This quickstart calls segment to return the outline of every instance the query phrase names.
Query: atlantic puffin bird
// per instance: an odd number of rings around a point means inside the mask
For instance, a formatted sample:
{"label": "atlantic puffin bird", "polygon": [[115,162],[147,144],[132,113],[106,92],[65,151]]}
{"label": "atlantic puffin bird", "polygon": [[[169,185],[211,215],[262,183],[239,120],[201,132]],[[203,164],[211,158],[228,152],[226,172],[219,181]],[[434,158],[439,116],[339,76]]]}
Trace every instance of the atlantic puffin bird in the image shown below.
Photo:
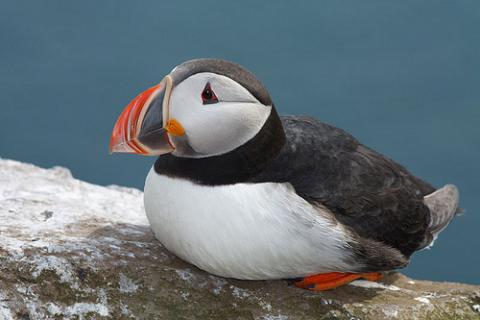
{"label": "atlantic puffin bird", "polygon": [[412,253],[432,245],[436,237],[458,212],[459,192],[453,184],[437,189],[411,174],[402,166],[362,144],[347,132],[309,117],[279,116],[268,92],[255,76],[238,64],[218,59],[196,59],[179,65],[158,84],[138,95],[122,112],[114,127],[110,142],[110,152],[127,152],[148,155],[160,155],[146,178],[144,197],[145,210],[155,236],[171,252],[202,269],[218,276],[242,279],[298,279],[296,286],[313,290],[328,290],[360,278],[378,281],[382,272],[406,266]]}

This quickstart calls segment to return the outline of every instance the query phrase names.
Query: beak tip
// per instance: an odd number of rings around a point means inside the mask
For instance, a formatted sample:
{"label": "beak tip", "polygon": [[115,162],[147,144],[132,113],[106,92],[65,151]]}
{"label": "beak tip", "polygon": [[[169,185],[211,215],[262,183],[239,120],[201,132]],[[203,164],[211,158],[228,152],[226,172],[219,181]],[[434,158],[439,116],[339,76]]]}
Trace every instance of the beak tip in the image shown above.
{"label": "beak tip", "polygon": [[114,137],[115,136],[112,132],[112,137],[111,135],[108,147],[108,151],[110,155],[114,153],[115,152],[115,148],[116,142],[115,144]]}
{"label": "beak tip", "polygon": [[[171,152],[173,148],[163,125],[163,105],[165,102],[165,93],[167,89],[163,89],[163,83],[167,82],[166,87],[170,93],[172,84],[168,80],[168,75],[165,80],[141,93],[126,106],[118,118],[113,128],[109,143],[109,154],[118,153],[133,153],[145,155],[157,155]],[[150,110],[152,103],[157,96],[161,97],[156,100],[154,112],[153,120],[150,121],[150,127],[144,128],[142,126],[144,118],[148,116],[147,111]],[[174,126],[172,121],[170,130],[173,134],[184,129],[179,126]],[[151,141],[158,138],[158,141],[153,142]],[[161,128],[157,125],[159,120]]]}

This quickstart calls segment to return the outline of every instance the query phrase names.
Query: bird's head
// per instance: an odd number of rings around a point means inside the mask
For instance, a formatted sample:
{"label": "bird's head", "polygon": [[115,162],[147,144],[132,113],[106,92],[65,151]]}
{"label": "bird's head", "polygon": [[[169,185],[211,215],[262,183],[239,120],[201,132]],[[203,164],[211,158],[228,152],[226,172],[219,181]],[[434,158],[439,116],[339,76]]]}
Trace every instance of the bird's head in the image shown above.
{"label": "bird's head", "polygon": [[175,157],[193,158],[203,158],[227,153],[243,145],[257,135],[274,112],[277,119],[271,99],[267,91],[252,73],[235,63],[216,59],[199,59],[186,62],[176,67],[156,85],[140,94],[128,104],[119,117],[114,127],[110,141],[110,152],[123,152],[147,155],[159,155],[171,152]]}

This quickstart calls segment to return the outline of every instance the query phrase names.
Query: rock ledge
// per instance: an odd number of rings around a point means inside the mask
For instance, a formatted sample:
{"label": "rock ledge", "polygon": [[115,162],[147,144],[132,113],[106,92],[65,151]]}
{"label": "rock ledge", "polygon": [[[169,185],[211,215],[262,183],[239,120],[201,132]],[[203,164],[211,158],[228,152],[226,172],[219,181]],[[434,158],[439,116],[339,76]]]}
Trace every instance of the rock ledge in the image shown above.
{"label": "rock ledge", "polygon": [[153,237],[143,211],[142,193],[137,190],[115,186],[103,187],[90,184],[74,179],[66,168],[44,169],[14,161],[0,159],[0,320],[15,319],[260,319],[278,320],[299,319],[480,319],[480,286],[412,280],[398,273],[391,273],[380,284],[358,281],[339,289],[322,293],[312,293],[289,286],[286,281],[239,281],[212,276],[176,258],[162,247]]}

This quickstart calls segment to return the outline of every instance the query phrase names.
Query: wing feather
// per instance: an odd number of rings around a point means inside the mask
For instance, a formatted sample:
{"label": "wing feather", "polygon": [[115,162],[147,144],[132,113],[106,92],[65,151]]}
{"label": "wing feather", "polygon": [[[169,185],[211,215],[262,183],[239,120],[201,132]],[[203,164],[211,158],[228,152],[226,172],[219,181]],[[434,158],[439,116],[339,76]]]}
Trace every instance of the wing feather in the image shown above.
{"label": "wing feather", "polygon": [[286,133],[287,141],[279,156],[274,160],[265,171],[255,177],[254,181],[290,182],[298,194],[311,203],[321,203],[333,212],[337,220],[348,226],[361,237],[377,241],[397,249],[408,258],[425,240],[425,236],[430,223],[430,211],[423,201],[423,197],[435,190],[432,186],[411,174],[402,166],[390,159],[363,145],[345,131],[323,123],[312,118],[288,116],[281,119]]}

